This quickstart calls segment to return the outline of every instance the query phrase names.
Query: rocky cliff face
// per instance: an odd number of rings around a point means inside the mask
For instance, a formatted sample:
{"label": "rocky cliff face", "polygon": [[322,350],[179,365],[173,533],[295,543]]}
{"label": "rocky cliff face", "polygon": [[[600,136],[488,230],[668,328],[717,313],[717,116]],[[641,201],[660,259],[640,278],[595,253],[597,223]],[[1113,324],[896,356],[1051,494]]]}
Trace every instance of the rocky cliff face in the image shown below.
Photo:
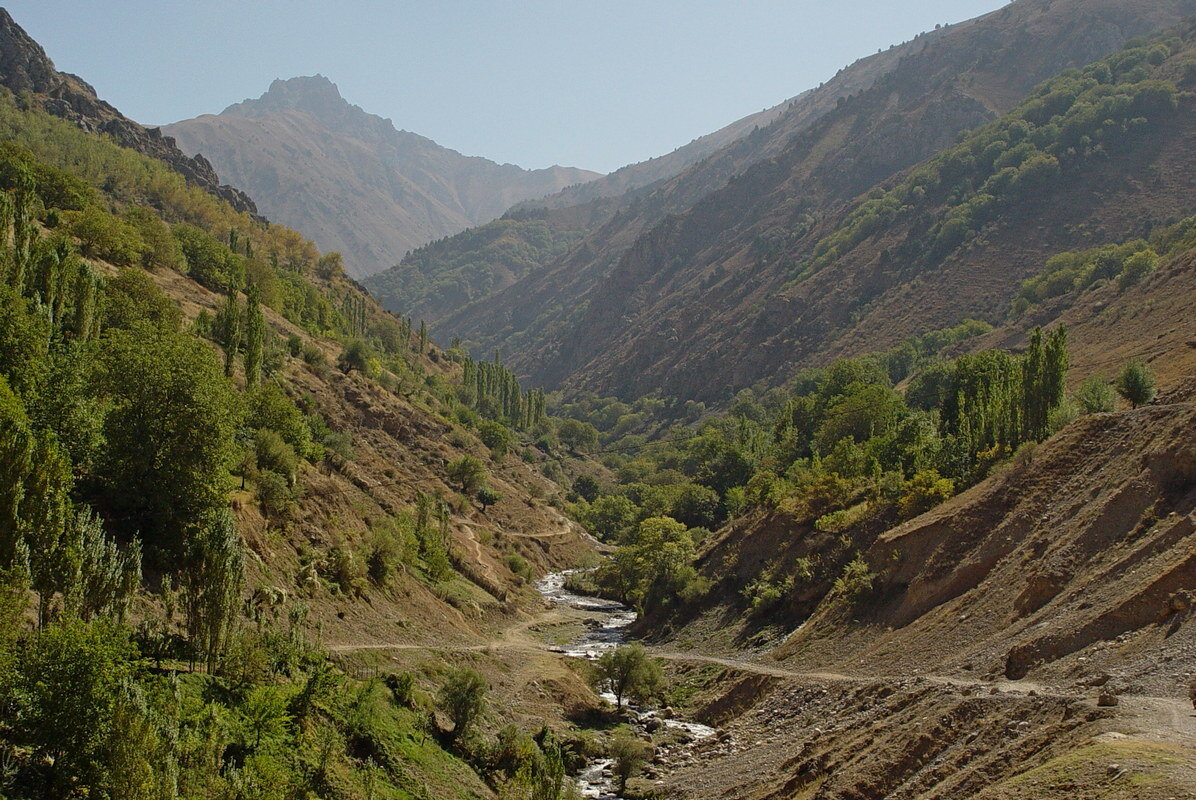
{"label": "rocky cliff face", "polygon": [[236,210],[257,213],[254,203],[246,194],[230,186],[222,185],[210,162],[201,156],[189,157],[179,150],[172,138],[164,136],[158,128],[147,128],[126,117],[113,107],[99,98],[93,88],[77,76],[57,71],[41,46],[16,23],[5,9],[0,8],[0,84],[16,94],[27,93],[48,112],[78,125],[85,130],[109,135],[121,145],[162,161],[181,174],[190,182],[229,202]]}
{"label": "rocky cliff face", "polygon": [[535,171],[463,155],[415,133],[396,129],[390,120],[368,113],[343,99],[334,83],[321,75],[274,81],[262,97],[234,104],[218,115],[207,115],[165,126],[187,152],[203,152],[221,172],[249,190],[270,217],[310,235],[323,250],[340,250],[351,273],[360,277],[396,265],[409,249],[494,219],[514,204],[596,178],[598,173],[556,166]]}

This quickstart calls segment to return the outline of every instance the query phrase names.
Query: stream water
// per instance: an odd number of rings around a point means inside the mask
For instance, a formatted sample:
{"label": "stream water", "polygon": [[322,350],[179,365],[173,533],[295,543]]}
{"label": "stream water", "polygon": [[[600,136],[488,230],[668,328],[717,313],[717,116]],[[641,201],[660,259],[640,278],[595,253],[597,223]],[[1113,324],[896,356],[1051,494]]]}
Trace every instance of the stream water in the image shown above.
{"label": "stream water", "polygon": [[[546,575],[535,583],[535,588],[550,603],[582,612],[588,630],[566,645],[555,649],[568,656],[593,660],[629,641],[628,629],[638,618],[635,611],[617,602],[573,592],[564,587],[568,577],[583,570],[569,570]],[[676,743],[668,750],[673,751],[716,734],[715,729],[705,725],[664,716],[659,709],[633,708],[632,725],[643,733],[649,730],[670,729],[675,732]],[[593,760],[578,775],[578,788],[582,797],[603,800],[618,800],[617,781],[613,774],[613,761],[604,758]],[[616,700],[613,694],[603,692],[602,697],[613,704]]]}

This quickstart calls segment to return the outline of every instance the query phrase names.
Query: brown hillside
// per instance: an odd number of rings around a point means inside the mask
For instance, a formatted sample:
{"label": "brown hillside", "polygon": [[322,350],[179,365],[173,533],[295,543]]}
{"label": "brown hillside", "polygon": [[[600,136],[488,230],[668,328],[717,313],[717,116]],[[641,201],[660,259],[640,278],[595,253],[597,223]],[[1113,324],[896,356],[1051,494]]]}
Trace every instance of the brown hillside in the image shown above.
{"label": "brown hillside", "polygon": [[[280,590],[312,607],[312,624],[322,627],[324,644],[334,645],[376,642],[434,644],[475,642],[498,627],[508,625],[521,606],[537,597],[524,578],[511,572],[506,560],[507,553],[519,553],[539,572],[571,566],[593,551],[593,539],[546,501],[560,489],[514,453],[496,460],[474,435],[444,420],[423,393],[395,394],[356,373],[344,374],[334,367],[316,367],[289,355],[278,377],[296,400],[308,395],[333,429],[352,436],[354,460],[331,457],[319,466],[305,465],[300,474],[301,496],[293,513],[284,519],[266,519],[251,492],[233,496],[239,524],[251,554],[250,589]],[[451,518],[450,554],[459,574],[446,584],[433,588],[406,570],[384,588],[363,580],[361,592],[346,594],[322,578],[334,548],[346,549],[360,565],[367,551],[370,527],[413,506],[417,492],[434,492],[452,499],[456,490],[445,482],[445,463],[469,452],[484,460],[502,500],[483,513],[475,503],[465,500]],[[155,280],[193,319],[202,309],[213,313],[224,299],[176,272],[152,273]],[[342,350],[337,342],[313,337],[267,309],[267,323],[282,337],[294,335],[319,348],[333,364]],[[450,375],[456,366],[439,357],[420,360],[430,374]]]}
{"label": "brown hillside", "polygon": [[[993,297],[995,286],[1010,291],[1021,276],[993,272],[994,263],[941,267],[915,290],[904,289],[914,276],[878,274],[874,263],[884,246],[878,240],[792,291],[782,290],[820,238],[835,227],[840,204],[954,142],[956,135],[1012,108],[1034,85],[1067,67],[1085,64],[1113,50],[1128,38],[1178,21],[1192,4],[1181,1],[1138,3],[1023,0],[930,40],[905,57],[894,71],[817,121],[807,132],[792,139],[782,154],[747,170],[686,212],[664,220],[638,237],[614,267],[606,258],[589,271],[576,261],[560,268],[561,280],[536,277],[535,286],[522,284],[451,319],[452,327],[480,341],[511,343],[511,361],[538,381],[629,396],[654,390],[705,400],[820,357],[859,330],[861,340],[882,328],[893,337],[940,326],[937,307],[953,307],[952,323],[984,303],[1003,306],[1009,296]],[[1178,140],[1165,156],[1184,154],[1176,165],[1164,161],[1179,182],[1186,180],[1186,143]],[[1055,228],[1087,221],[1093,229],[1119,221],[1095,210],[1089,217],[1061,219]],[[1022,231],[994,245],[995,249],[1025,238]],[[984,283],[974,288],[955,296],[962,283]],[[1050,209],[1073,213],[1056,199]],[[1106,177],[1124,181],[1128,172]]]}
{"label": "brown hillside", "polygon": [[[957,798],[1088,797],[1165,800],[1196,790],[1196,722],[1186,693],[1196,669],[1196,405],[1185,400],[1084,418],[984,482],[924,515],[889,530],[854,528],[845,541],[778,518],[748,519],[717,537],[699,563],[716,587],[704,603],[666,620],[649,620],[668,631],[657,650],[675,663],[722,669],[695,704],[697,717],[726,728],[724,736],[703,746],[665,783],[686,798]],[[854,597],[837,595],[819,567],[778,609],[753,617],[738,590],[762,570],[795,575],[797,557],[816,554],[821,568],[850,560],[858,547],[875,575],[872,591]],[[1101,695],[1115,695],[1117,708],[1097,707]]]}
{"label": "brown hillside", "polygon": [[[426,319],[445,339],[465,330],[483,342],[511,347],[538,316],[586,292],[598,273],[605,274],[645,228],[672,213],[680,213],[737,172],[781,152],[790,138],[836,107],[838,103],[869,86],[896,67],[902,58],[942,33],[930,31],[914,40],[856,62],[817,88],[702,137],[664,156],[631,165],[598,179],[569,187],[554,195],[519,204],[499,221],[440,240],[408,254],[399,264],[366,280],[369,288],[388,309]],[[581,243],[563,253],[541,246],[544,227]],[[497,253],[490,243],[494,226],[500,226],[505,241]],[[498,293],[518,282],[519,286],[509,297],[497,298]],[[501,340],[486,332],[492,324],[502,326]]]}

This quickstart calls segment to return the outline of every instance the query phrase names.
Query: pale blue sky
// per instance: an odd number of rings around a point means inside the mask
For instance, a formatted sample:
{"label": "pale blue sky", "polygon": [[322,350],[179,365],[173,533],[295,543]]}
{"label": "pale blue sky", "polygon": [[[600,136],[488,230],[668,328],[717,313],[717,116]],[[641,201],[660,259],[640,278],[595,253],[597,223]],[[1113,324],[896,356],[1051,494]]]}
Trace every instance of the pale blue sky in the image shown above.
{"label": "pale blue sky", "polygon": [[82,75],[106,99],[139,122],[158,124],[221,110],[233,102],[262,94],[274,78],[321,73],[334,80],[347,100],[459,151],[534,168],[556,163],[604,171],[667,152],[703,134],[813,87],[853,60],[943,23],[961,21],[1005,5],[1005,0],[749,0],[738,2],[703,0],[389,0],[7,0],[8,11],[44,47],[60,69]]}

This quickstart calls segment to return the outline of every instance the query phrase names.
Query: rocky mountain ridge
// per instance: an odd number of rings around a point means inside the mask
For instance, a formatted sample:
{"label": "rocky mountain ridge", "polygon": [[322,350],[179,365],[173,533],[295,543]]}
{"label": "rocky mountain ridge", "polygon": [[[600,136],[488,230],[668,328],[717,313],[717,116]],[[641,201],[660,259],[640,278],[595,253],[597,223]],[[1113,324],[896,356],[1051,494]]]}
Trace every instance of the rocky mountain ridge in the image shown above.
{"label": "rocky mountain ridge", "polygon": [[95,89],[77,76],[57,71],[42,47],[19,26],[5,9],[0,8],[0,84],[16,94],[27,93],[49,113],[68,120],[88,131],[109,135],[121,145],[162,161],[181,174],[191,183],[205,189],[240,211],[258,213],[255,204],[244,192],[222,183],[209,161],[201,156],[189,157],[179,150],[174,140],[156,128],[147,128],[126,117],[96,95]]}

